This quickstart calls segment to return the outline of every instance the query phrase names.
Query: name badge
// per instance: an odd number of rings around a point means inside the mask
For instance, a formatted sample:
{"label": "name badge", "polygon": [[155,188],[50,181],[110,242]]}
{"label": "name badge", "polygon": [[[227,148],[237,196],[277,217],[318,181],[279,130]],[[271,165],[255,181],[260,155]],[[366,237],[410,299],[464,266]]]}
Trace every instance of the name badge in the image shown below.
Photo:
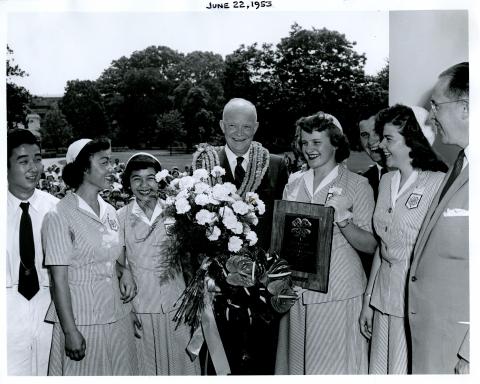
{"label": "name badge", "polygon": [[110,218],[108,214],[107,216],[107,221],[111,230],[115,231],[116,233],[119,229],[119,226],[116,220]]}
{"label": "name badge", "polygon": [[325,202],[328,202],[330,198],[336,195],[341,195],[343,190],[339,187],[337,187],[333,186],[329,188],[326,198]]}
{"label": "name badge", "polygon": [[423,196],[424,189],[423,187],[421,188],[415,188],[415,189],[409,197],[406,202],[405,205],[408,209],[414,209],[418,207],[421,200]]}

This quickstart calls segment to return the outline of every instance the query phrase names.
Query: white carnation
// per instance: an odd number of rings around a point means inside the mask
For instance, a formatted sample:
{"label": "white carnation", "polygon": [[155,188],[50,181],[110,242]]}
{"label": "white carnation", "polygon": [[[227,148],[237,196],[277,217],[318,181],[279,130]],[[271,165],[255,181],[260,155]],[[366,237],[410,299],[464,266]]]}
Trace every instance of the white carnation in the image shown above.
{"label": "white carnation", "polygon": [[239,251],[242,248],[243,242],[238,236],[231,236],[228,243],[228,250],[231,252],[235,253]]}
{"label": "white carnation", "polygon": [[226,189],[227,193],[231,194],[236,193],[237,189],[235,185],[234,184],[229,182],[226,182],[222,184],[224,189]]}
{"label": "white carnation", "polygon": [[184,189],[183,189],[178,192],[179,193],[175,196],[175,200],[186,199],[188,199],[189,195],[189,194],[188,190]]}
{"label": "white carnation", "polygon": [[199,182],[195,184],[195,188],[194,190],[196,194],[204,193],[210,190],[210,186],[206,183],[202,182]]}
{"label": "white carnation", "polygon": [[211,229],[207,229],[207,238],[211,241],[217,241],[221,234],[221,230],[216,226],[215,226]]}
{"label": "white carnation", "polygon": [[236,225],[231,228],[231,231],[234,233],[239,235],[243,233],[243,227],[242,223],[237,221]]}
{"label": "white carnation", "polygon": [[238,225],[239,223],[236,217],[234,216],[224,216],[222,221],[226,228],[232,230],[232,231],[236,228],[238,228]]}
{"label": "white carnation", "polygon": [[183,198],[179,198],[181,199],[177,199],[175,203],[176,209],[178,214],[183,214],[189,211],[190,211],[191,207],[187,199]]}
{"label": "white carnation", "polygon": [[197,221],[200,225],[203,225],[210,224],[217,220],[216,214],[205,209],[201,209],[196,215],[195,217]]}
{"label": "white carnation", "polygon": [[234,213],[232,209],[230,207],[226,206],[219,208],[219,215],[223,218],[228,217],[232,217],[236,218]]}
{"label": "white carnation", "polygon": [[161,171],[156,173],[155,178],[156,181],[159,182],[163,180],[169,175],[169,171],[166,169],[165,169]]}
{"label": "white carnation", "polygon": [[204,206],[208,204],[210,204],[210,199],[208,195],[202,193],[202,194],[197,195],[195,198],[195,204],[199,205],[200,206]]}
{"label": "white carnation", "polygon": [[249,208],[247,204],[242,201],[235,201],[232,205],[233,211],[238,214],[240,215],[244,215],[248,213],[249,212]]}
{"label": "white carnation", "polygon": [[250,212],[249,214],[245,216],[248,222],[255,226],[257,225],[259,220],[258,219],[256,215],[254,213]]}
{"label": "white carnation", "polygon": [[262,200],[258,200],[257,203],[257,209],[259,214],[262,215],[265,213],[265,208],[266,210],[264,202]]}
{"label": "white carnation", "polygon": [[247,192],[246,195],[246,199],[247,203],[254,204],[256,204],[257,201],[259,201],[259,195],[257,193],[251,192]]}
{"label": "white carnation", "polygon": [[178,188],[180,180],[179,178],[176,178],[172,180],[169,185],[174,188]]}
{"label": "white carnation", "polygon": [[175,202],[175,198],[171,196],[167,196],[165,200],[165,204],[168,205],[173,205]]}
{"label": "white carnation", "polygon": [[209,176],[208,171],[202,168],[198,169],[196,169],[193,173],[192,177],[197,181],[206,180]]}
{"label": "white carnation", "polygon": [[224,185],[228,184],[230,183],[226,183],[224,184],[217,184],[213,187],[212,192],[212,197],[217,200],[224,201],[233,201],[233,199],[229,196],[230,194],[229,188]]}
{"label": "white carnation", "polygon": [[226,172],[225,173],[225,169],[219,166],[214,166],[211,172],[211,175],[215,177],[217,177],[224,176]]}
{"label": "white carnation", "polygon": [[188,189],[192,188],[195,184],[196,180],[192,177],[190,176],[180,177],[179,185],[180,189],[185,190],[183,189]]}
{"label": "white carnation", "polygon": [[207,195],[209,196],[209,203],[215,205],[219,205],[221,202],[218,200],[214,198],[212,194]]}
{"label": "white carnation", "polygon": [[250,231],[246,234],[245,238],[249,241],[249,245],[252,246],[256,244],[258,240],[257,234],[253,231]]}

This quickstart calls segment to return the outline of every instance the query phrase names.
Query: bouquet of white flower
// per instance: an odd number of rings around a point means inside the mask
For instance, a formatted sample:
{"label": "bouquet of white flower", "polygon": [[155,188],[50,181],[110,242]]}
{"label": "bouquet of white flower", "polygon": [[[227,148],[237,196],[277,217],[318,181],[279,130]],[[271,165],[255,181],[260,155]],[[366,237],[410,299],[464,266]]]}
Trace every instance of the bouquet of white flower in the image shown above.
{"label": "bouquet of white flower", "polygon": [[[231,183],[217,183],[212,186],[210,180],[220,180],[225,173],[223,168],[215,166],[210,173],[204,169],[196,169],[191,176],[186,176],[172,180],[165,192],[166,196],[165,213],[168,232],[172,239],[170,251],[172,268],[176,265],[181,265],[186,279],[187,287],[179,300],[175,318],[177,322],[183,321],[197,329],[202,319],[202,313],[206,303],[211,304],[216,293],[238,297],[234,294],[235,290],[246,290],[247,297],[258,296],[254,298],[270,304],[277,312],[285,312],[293,304],[292,300],[296,297],[291,287],[290,273],[287,263],[275,255],[270,256],[256,245],[258,238],[253,228],[258,224],[258,216],[265,212],[265,205],[256,193],[247,192],[244,199],[237,194],[236,187]],[[168,176],[165,172],[157,174],[159,182]],[[236,305],[248,307],[249,303],[237,301]]]}

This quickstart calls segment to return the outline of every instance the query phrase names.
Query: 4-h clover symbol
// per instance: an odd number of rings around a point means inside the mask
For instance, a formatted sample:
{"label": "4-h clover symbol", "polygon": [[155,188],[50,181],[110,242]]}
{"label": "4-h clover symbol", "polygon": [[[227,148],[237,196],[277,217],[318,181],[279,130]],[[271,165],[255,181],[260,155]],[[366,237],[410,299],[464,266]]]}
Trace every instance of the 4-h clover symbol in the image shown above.
{"label": "4-h clover symbol", "polygon": [[292,223],[293,227],[291,230],[292,234],[300,241],[304,238],[310,235],[311,231],[309,228],[313,227],[311,223],[308,219],[304,218],[299,218],[297,217]]}

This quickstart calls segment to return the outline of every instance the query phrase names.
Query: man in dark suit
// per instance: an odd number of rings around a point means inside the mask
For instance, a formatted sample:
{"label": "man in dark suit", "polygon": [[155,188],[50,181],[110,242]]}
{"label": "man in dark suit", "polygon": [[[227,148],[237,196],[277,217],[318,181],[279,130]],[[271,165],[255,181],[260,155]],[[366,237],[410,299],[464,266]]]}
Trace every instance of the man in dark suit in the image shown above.
{"label": "man in dark suit", "polygon": [[[252,141],[259,125],[255,105],[244,99],[236,98],[231,100],[225,105],[220,126],[225,137],[226,145],[218,150],[219,164],[227,171],[222,181],[234,183],[237,187],[237,192],[244,197],[247,192],[257,193],[260,199],[264,201],[266,208],[264,215],[260,216],[258,224],[255,229],[259,239],[258,244],[265,250],[269,250],[272,225],[274,200],[282,198],[283,189],[288,179],[287,168],[282,156],[272,154],[258,142]],[[261,318],[254,308],[265,308],[268,304],[259,301],[252,304],[250,313],[244,308],[237,308],[234,302],[229,302],[220,294],[215,300],[214,306],[217,323],[227,356],[232,374],[237,375],[249,374],[256,375],[274,373],[274,369],[278,328],[278,317]],[[236,294],[243,296],[248,294],[242,289],[236,289]],[[212,367],[209,363],[208,373],[213,373]],[[233,287],[220,287],[223,291]]]}
{"label": "man in dark suit", "polygon": [[420,230],[414,250],[408,282],[408,315],[411,337],[411,358],[412,374],[469,373],[469,197],[469,63],[460,63],[441,73],[433,90],[431,100],[430,120],[441,134],[443,143],[457,146],[461,148],[454,164],[449,170],[431,205]]}
{"label": "man in dark suit", "polygon": [[379,149],[380,138],[375,129],[375,115],[360,121],[359,126],[360,142],[364,150],[375,164],[369,167],[370,168],[361,174],[367,178],[374,192],[374,198],[377,199],[379,182],[382,175],[387,172],[385,165],[385,160],[383,152]]}

